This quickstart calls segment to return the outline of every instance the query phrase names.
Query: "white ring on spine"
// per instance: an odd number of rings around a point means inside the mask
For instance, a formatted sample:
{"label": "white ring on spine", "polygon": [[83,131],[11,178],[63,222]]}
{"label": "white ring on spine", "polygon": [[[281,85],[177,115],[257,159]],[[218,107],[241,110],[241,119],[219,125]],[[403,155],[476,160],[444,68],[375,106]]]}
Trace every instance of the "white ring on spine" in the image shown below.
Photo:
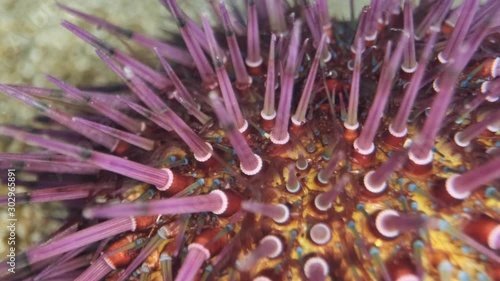
{"label": "white ring on spine", "polygon": [[204,253],[205,255],[205,260],[209,259],[211,255],[208,249],[204,246],[198,243],[190,243],[192,244],[188,245],[188,251],[192,249],[197,249]]}
{"label": "white ring on spine", "polygon": [[226,194],[222,191],[220,190],[214,190],[208,194],[211,194],[218,195],[220,198],[222,202],[221,205],[221,207],[215,210],[212,210],[212,214],[213,213],[217,215],[223,214],[226,211],[228,207],[228,198]]}
{"label": "white ring on spine", "polygon": [[446,180],[445,185],[446,190],[450,196],[456,199],[461,200],[462,200],[468,197],[471,193],[472,192],[460,192],[456,190],[456,187],[454,181],[461,175],[453,175]]}
{"label": "white ring on spine", "polygon": [[164,168],[160,170],[162,170],[166,172],[168,176],[168,178],[167,182],[164,186],[160,187],[157,186],[157,189],[161,191],[164,191],[169,189],[173,183],[174,177],[173,173],[170,169],[166,168]]}
{"label": "white ring on spine", "polygon": [[375,225],[380,234],[381,234],[386,237],[391,238],[397,237],[400,233],[398,230],[392,230],[385,228],[382,221],[388,217],[394,216],[398,216],[399,218],[399,213],[396,211],[391,209],[387,209],[380,212],[377,216],[375,220]]}

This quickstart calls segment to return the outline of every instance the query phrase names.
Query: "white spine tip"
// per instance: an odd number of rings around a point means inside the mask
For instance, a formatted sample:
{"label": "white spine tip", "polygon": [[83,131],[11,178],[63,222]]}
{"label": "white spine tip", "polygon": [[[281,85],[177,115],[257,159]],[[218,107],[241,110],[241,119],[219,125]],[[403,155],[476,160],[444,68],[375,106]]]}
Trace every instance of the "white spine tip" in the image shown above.
{"label": "white spine tip", "polygon": [[332,236],[332,233],[330,229],[326,224],[322,223],[318,223],[313,226],[310,231],[310,236],[313,242],[319,245],[323,245],[327,243],[331,240]]}
{"label": "white spine tip", "polygon": [[195,153],[194,158],[199,162],[205,162],[210,159],[213,154],[213,147],[210,145],[212,144],[206,143],[210,148],[210,152],[205,155],[197,156]]}
{"label": "white spine tip", "polygon": [[427,156],[423,158],[419,158],[417,157],[410,151],[408,155],[409,155],[409,159],[414,163],[422,166],[430,164],[433,161],[434,157],[432,150],[427,154]]}
{"label": "white spine tip", "polygon": [[390,209],[386,210],[384,210],[379,213],[378,214],[375,220],[375,227],[376,227],[380,234],[388,238],[394,238],[396,237],[401,233],[397,230],[389,229],[384,226],[384,220],[390,217],[395,217],[395,216],[399,217],[399,213],[397,211]]}
{"label": "white spine tip", "polygon": [[372,193],[377,194],[383,192],[387,187],[387,183],[385,182],[379,185],[374,185],[370,180],[375,171],[369,171],[365,176],[363,180],[364,185],[367,190]]}
{"label": "white spine tip", "polygon": [[257,163],[256,167],[252,168],[248,168],[243,166],[242,161],[240,164],[240,168],[242,172],[246,175],[251,176],[256,174],[260,172],[263,166],[262,158],[256,154],[253,155],[256,157]]}
{"label": "white spine tip", "polygon": [[221,200],[221,207],[215,210],[212,210],[213,213],[217,215],[223,214],[227,209],[228,205],[228,198],[226,194],[223,191],[219,190],[213,190],[210,194],[218,195]]}
{"label": "white spine tip", "polygon": [[165,191],[169,189],[173,183],[174,177],[173,173],[170,169],[166,168],[164,168],[160,170],[162,170],[166,172],[167,174],[167,181],[165,185],[161,186],[157,186],[157,189],[161,191]]}
{"label": "white spine tip", "polygon": [[472,193],[468,192],[461,192],[457,190],[456,189],[455,180],[461,175],[453,175],[446,180],[445,185],[446,190],[450,196],[458,200],[462,200],[468,197]]}
{"label": "white spine tip", "polygon": [[454,140],[457,145],[461,147],[466,147],[471,143],[468,141],[463,141],[461,138],[462,132],[457,132],[454,136]]}
{"label": "white spine tip", "polygon": [[278,204],[277,207],[281,208],[283,211],[283,215],[279,217],[274,217],[273,219],[276,223],[281,224],[287,222],[290,216],[290,212],[287,206],[283,204]]}
{"label": "white spine tip", "polygon": [[307,278],[310,278],[313,270],[318,267],[320,267],[322,271],[324,276],[327,276],[329,272],[329,267],[327,263],[323,258],[317,257],[313,257],[309,259],[308,259],[304,265],[304,272]]}

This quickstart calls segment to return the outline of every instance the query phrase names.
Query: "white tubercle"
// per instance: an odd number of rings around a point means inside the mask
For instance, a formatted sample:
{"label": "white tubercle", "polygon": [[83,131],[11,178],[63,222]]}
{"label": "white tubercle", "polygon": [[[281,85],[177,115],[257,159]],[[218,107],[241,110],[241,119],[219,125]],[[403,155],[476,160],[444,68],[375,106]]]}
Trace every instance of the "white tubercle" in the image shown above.
{"label": "white tubercle", "polygon": [[492,78],[496,78],[499,75],[498,70],[500,67],[500,57],[497,57],[493,62],[491,68],[491,72],[490,74]]}
{"label": "white tubercle", "polygon": [[228,204],[228,198],[226,194],[223,191],[219,190],[213,190],[213,191],[209,193],[212,194],[219,196],[222,202],[221,206],[220,208],[216,210],[212,210],[213,213],[217,215],[219,215],[223,213],[227,210]]}
{"label": "white tubercle", "polygon": [[327,263],[323,258],[319,257],[313,257],[308,259],[304,265],[304,272],[307,278],[311,278],[312,269],[319,266],[323,272],[323,276],[327,276],[329,272],[329,267]]}
{"label": "white tubercle", "polygon": [[462,200],[468,197],[472,193],[468,192],[460,192],[456,190],[456,187],[454,181],[461,175],[453,175],[447,179],[445,184],[446,190],[450,196],[456,199],[461,200]]}
{"label": "white tubercle", "polygon": [[261,111],[261,117],[265,120],[274,120],[277,114],[277,113],[275,110],[272,115],[268,115],[265,113],[263,112],[265,111]]}
{"label": "white tubercle", "polygon": [[209,259],[211,255],[208,249],[204,246],[198,243],[190,243],[192,244],[188,245],[188,251],[191,250],[196,249],[200,251],[205,255],[205,259]]}
{"label": "white tubercle", "polygon": [[166,184],[164,186],[158,187],[157,185],[157,189],[161,191],[164,191],[169,189],[173,183],[174,177],[173,173],[170,169],[166,168],[164,168],[160,170],[162,170],[166,172],[168,176],[168,180]]}
{"label": "white tubercle", "polygon": [[401,65],[401,69],[406,73],[409,73],[410,74],[415,72],[417,68],[418,64],[419,63],[414,63],[416,64],[412,67],[407,67],[403,65]]}
{"label": "white tubercle", "polygon": [[283,249],[283,246],[281,240],[277,237],[273,235],[269,235],[265,237],[258,243],[261,245],[266,243],[273,244],[273,245],[275,248],[275,250],[267,255],[268,258],[274,258],[278,257],[281,253]]}
{"label": "white tubercle", "polygon": [[326,224],[322,223],[316,223],[310,230],[310,234],[311,240],[315,243],[319,245],[323,245],[327,243],[331,240],[332,236],[332,233],[330,229]]}
{"label": "white tubercle", "polygon": [[353,146],[356,152],[363,155],[368,155],[372,154],[375,150],[375,146],[373,142],[372,142],[370,147],[367,149],[361,149],[358,144],[358,140],[360,139],[356,139],[353,144]]}
{"label": "white tubercle", "polygon": [[500,131],[500,122],[498,122],[487,126],[487,130],[489,130],[491,132],[496,133]]}
{"label": "white tubercle", "polygon": [[461,140],[461,138],[462,132],[457,132],[454,136],[454,140],[457,145],[461,147],[467,147],[470,143],[469,141],[465,141]]}
{"label": "white tubercle", "polygon": [[491,249],[495,250],[499,250],[500,248],[500,225],[497,225],[490,233],[488,237],[488,245]]}
{"label": "white tubercle", "polygon": [[278,144],[281,145],[285,144],[289,141],[290,137],[289,133],[287,131],[285,138],[281,139],[276,139],[271,132],[270,139],[274,144]]}
{"label": "white tubercle", "polygon": [[245,59],[245,62],[248,67],[252,67],[255,68],[260,66],[263,62],[262,56],[261,58],[258,59],[260,60],[255,61],[251,61],[247,59]]}
{"label": "white tubercle", "polygon": [[433,89],[434,89],[437,93],[441,91],[440,90],[438,83],[438,79],[435,79],[432,84]]}
{"label": "white tubercle", "polygon": [[383,192],[387,187],[387,183],[385,182],[379,185],[374,185],[370,180],[371,176],[376,172],[374,171],[369,171],[365,176],[363,182],[366,189],[372,193],[377,194]]}
{"label": "white tubercle", "polygon": [[366,35],[365,37],[365,41],[374,41],[376,38],[378,34],[376,31],[375,33],[374,33],[371,35]]}
{"label": "white tubercle", "polygon": [[440,63],[445,64],[449,61],[445,58],[444,59],[443,55],[441,51],[438,55],[438,59]]}
{"label": "white tubercle", "polygon": [[291,121],[294,125],[299,126],[300,126],[304,123],[300,121],[295,118],[295,116],[293,116],[291,117]]}
{"label": "white tubercle", "polygon": [[246,120],[244,120],[244,124],[237,130],[241,133],[245,132],[248,128],[248,121]]}
{"label": "white tubercle", "polygon": [[251,280],[254,281],[273,281],[269,278],[264,276],[258,276],[253,279]]}
{"label": "white tubercle", "polygon": [[390,134],[395,137],[400,138],[402,138],[406,136],[408,132],[408,128],[407,130],[406,126],[402,132],[397,132],[393,129],[392,124],[390,124],[388,129]]}
{"label": "white tubercle", "polygon": [[390,217],[395,217],[395,216],[399,217],[399,213],[397,211],[390,209],[386,209],[388,210],[384,210],[379,213],[378,214],[375,220],[375,225],[380,234],[381,234],[386,237],[391,238],[397,237],[400,233],[398,230],[390,229],[386,228],[384,225],[384,220]]}
{"label": "white tubercle", "polygon": [[416,157],[410,150],[409,155],[409,159],[416,164],[421,166],[429,164],[433,161],[434,157],[434,154],[431,149],[426,157],[421,159]]}
{"label": "white tubercle", "polygon": [[277,207],[281,208],[283,211],[283,215],[280,217],[276,218],[276,217],[272,219],[277,223],[280,224],[287,222],[290,216],[290,212],[287,206],[283,204],[278,204]]}
{"label": "white tubercle", "polygon": [[359,123],[357,122],[356,124],[352,125],[351,125],[346,122],[344,122],[344,127],[349,130],[354,131],[358,129],[359,127]]}
{"label": "white tubercle", "polygon": [[262,158],[259,155],[255,154],[254,155],[256,158],[258,163],[256,167],[252,169],[248,169],[244,167],[243,166],[241,161],[240,163],[240,168],[243,173],[250,176],[254,175],[261,171],[261,170],[263,166]]}
{"label": "white tubercle", "polygon": [[213,154],[213,147],[210,145],[212,144],[206,143],[210,148],[210,152],[203,156],[200,156],[194,155],[194,158],[199,162],[205,162],[210,159]]}
{"label": "white tubercle", "polygon": [[314,202],[317,209],[321,211],[326,211],[332,207],[332,203],[330,202],[326,205],[320,203],[320,199],[322,195],[323,196],[322,194],[318,194],[315,198]]}
{"label": "white tubercle", "polygon": [[103,259],[106,264],[113,270],[116,270],[116,268],[112,261],[108,258],[110,257],[104,257]]}
{"label": "white tubercle", "polygon": [[331,52],[327,51],[327,55],[323,58],[323,62],[325,63],[331,60],[332,56]]}

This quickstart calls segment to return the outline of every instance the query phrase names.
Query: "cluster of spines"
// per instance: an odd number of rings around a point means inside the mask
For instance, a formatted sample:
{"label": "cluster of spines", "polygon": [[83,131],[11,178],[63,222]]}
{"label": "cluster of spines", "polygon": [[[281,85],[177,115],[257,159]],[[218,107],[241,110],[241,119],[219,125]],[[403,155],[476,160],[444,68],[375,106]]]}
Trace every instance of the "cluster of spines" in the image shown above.
{"label": "cluster of spines", "polygon": [[[249,122],[243,113],[226,68],[226,53],[215,39],[214,32],[206,17],[202,16],[202,29],[186,15],[173,0],[163,2],[172,12],[189,52],[124,29],[59,4],[61,8],[107,29],[120,33],[141,44],[154,48],[167,74],[163,75],[110,46],[68,21],[62,25],[97,48],[97,53],[126,83],[147,109],[134,100],[120,98],[121,102],[165,130],[175,132],[189,148],[198,162],[203,163],[215,157],[212,146],[195,133],[156,93],[169,87],[176,88],[175,98],[199,123],[206,125],[210,118],[200,110],[197,103],[163,56],[185,66],[195,66],[205,88],[211,91],[207,99],[240,161],[240,171],[247,176],[260,174],[266,164],[248,143]],[[290,212],[285,204],[265,204],[242,200],[240,195],[231,190],[217,189],[205,194],[181,197],[204,184],[169,168],[156,168],[89,148],[72,145],[26,132],[11,126],[1,125],[0,133],[82,161],[83,172],[94,173],[99,168],[153,185],[173,198],[142,201],[86,208],[83,216],[117,218],[103,222],[29,250],[23,254],[27,266],[72,251],[102,239],[130,231],[149,228],[153,225],[153,216],[187,214],[210,212],[220,217],[228,217],[236,221],[243,211],[270,217],[275,223],[284,224],[289,220]],[[376,43],[384,28],[399,11],[399,1],[374,1],[362,11],[351,49],[354,56],[347,118],[344,123],[346,140],[352,145],[352,154],[348,160],[343,149],[336,149],[324,154],[327,165],[316,174],[319,184],[330,185],[336,168],[346,161],[370,168],[377,162],[375,141],[398,66],[411,78],[403,98],[403,105],[389,126],[386,143],[400,150],[408,133],[406,122],[424,76],[438,32],[437,28],[444,21],[452,1],[441,0],[414,30],[411,0],[404,1],[402,33],[391,55],[393,41],[387,41],[376,93],[363,126],[358,122],[358,114],[362,72],[363,54]],[[288,39],[284,39],[288,29],[283,6],[280,1],[267,1],[266,6],[271,28],[279,37],[272,35],[262,115],[262,128],[272,120],[269,138],[273,146],[290,148],[294,141],[294,134],[308,129],[306,115],[320,61],[326,64],[331,58],[329,44],[332,26],[327,16],[326,1],[320,0],[313,5],[306,1],[302,5],[308,29],[316,51],[295,114],[291,113],[296,76],[307,46],[307,41],[299,48],[303,28],[300,20],[295,20]],[[394,153],[390,159],[363,177],[363,186],[371,195],[383,193],[392,174],[409,158],[404,170],[415,176],[424,176],[432,170],[434,147],[461,74],[483,40],[498,28],[493,16],[500,6],[493,0],[482,6],[476,0],[467,2],[452,12],[445,24],[453,27],[445,46],[437,57],[442,66],[433,84],[436,95],[421,133],[416,134],[408,148]],[[153,149],[154,140],[132,134],[147,131],[146,123],[127,116],[115,109],[107,110],[102,100],[48,75],[49,80],[62,89],[67,98],[90,106],[126,130],[121,130],[69,115],[32,97],[46,92],[24,86],[0,85],[3,92],[34,107],[47,116],[116,154],[127,152],[124,142],[147,151]],[[500,259],[493,251],[500,247],[500,225],[488,216],[470,220],[461,232],[440,219],[430,218],[414,212],[403,213],[389,208],[369,215],[361,206],[357,208],[372,224],[373,234],[388,240],[393,239],[403,233],[416,232],[422,229],[436,229],[456,236],[497,263]],[[246,70],[232,29],[238,29],[222,3],[217,7],[222,21],[236,78],[236,88],[242,91],[251,87],[253,81],[248,73],[262,73],[262,61],[256,1],[248,1]],[[498,177],[499,158],[495,158],[471,171],[433,182],[431,196],[436,202],[457,203],[465,199],[485,184]],[[228,230],[212,227],[202,231],[189,245],[185,262],[180,268],[175,280],[192,280],[205,261],[218,254],[217,262],[230,252],[224,245],[229,239]],[[377,247],[371,247],[368,252],[382,278],[397,280],[419,280],[418,259],[399,254],[384,262]],[[142,241],[135,234],[128,234],[107,248],[112,254],[102,254],[79,278],[87,281],[89,276],[98,279],[119,267],[142,262],[129,259],[111,260],[117,250],[137,252],[135,247],[127,248],[133,240]],[[283,238],[270,234],[260,240],[255,250],[238,260],[236,267],[242,271],[249,270],[260,257],[277,258],[283,250]],[[465,147],[485,129],[497,130],[499,115],[495,112],[453,137],[458,146]],[[328,210],[352,179],[344,173],[329,189],[314,198],[314,209],[320,213]],[[302,273],[311,280],[322,280],[331,273],[326,257],[315,256],[303,261]],[[288,166],[286,189],[292,194],[303,188],[295,172],[309,169],[307,161],[300,152],[296,164]],[[41,168],[40,160],[26,155],[21,164],[36,171],[64,170],[69,159],[51,160],[47,166]],[[321,246],[331,240],[331,230],[322,222],[310,227],[309,238]],[[498,76],[499,58],[487,58],[477,72],[481,79],[494,79]],[[94,185],[77,189],[70,185],[60,189],[69,195],[59,197],[62,201],[91,195]],[[498,80],[483,81],[482,98],[494,103],[498,88]],[[274,108],[275,73],[279,73],[280,91],[278,109]],[[172,280],[172,273],[168,269],[169,253],[160,258],[163,274]],[[414,42],[427,36],[426,43],[418,63]],[[44,190],[29,195],[29,199],[47,196],[52,190]],[[274,279],[273,274],[264,271],[256,280]],[[442,263],[438,268],[440,276],[446,276],[449,267]],[[158,239],[166,239],[165,228],[159,228]],[[142,274],[148,275],[148,265],[141,267]],[[9,161],[6,165],[20,165],[19,161]],[[151,240],[149,250],[154,250],[155,240]],[[462,116],[473,111],[470,106]],[[356,226],[350,225],[351,230],[356,234]],[[69,243],[78,238],[79,244]],[[276,57],[274,47],[281,56]],[[212,58],[213,69],[207,55]],[[290,120],[295,128],[290,130]]]}

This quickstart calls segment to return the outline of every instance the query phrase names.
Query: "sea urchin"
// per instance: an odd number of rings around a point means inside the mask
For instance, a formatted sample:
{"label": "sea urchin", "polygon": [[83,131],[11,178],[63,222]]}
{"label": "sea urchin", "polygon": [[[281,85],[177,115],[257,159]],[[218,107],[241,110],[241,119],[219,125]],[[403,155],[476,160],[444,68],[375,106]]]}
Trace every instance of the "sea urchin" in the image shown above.
{"label": "sea urchin", "polygon": [[[500,122],[497,99],[500,94],[500,0],[467,0],[452,9],[453,0],[422,0],[416,7],[411,0],[374,0],[362,10],[357,23],[332,20],[328,11],[336,6],[325,1],[246,0],[244,9],[233,7],[232,2],[211,2],[217,27],[211,25],[206,12],[189,17],[174,0],[160,0],[177,22],[180,41],[163,42],[58,3],[59,8],[113,33],[147,47],[158,56],[159,68],[154,69],[70,22],[62,21],[62,26],[96,48],[97,54],[124,82],[114,87],[74,87],[49,74],[46,78],[60,89],[0,84],[0,91],[32,107],[45,117],[27,127],[0,124],[0,134],[45,149],[30,153],[0,154],[1,168],[38,174],[31,193],[16,194],[17,204],[71,200],[72,218],[46,242],[16,254],[14,270],[9,258],[0,265],[5,280],[402,280],[500,280],[500,212],[499,197],[500,158],[497,139]],[[65,183],[55,186],[43,178],[46,173],[64,174]],[[76,105],[76,111],[60,107],[58,102]],[[1,200],[7,206],[10,194]]]}

